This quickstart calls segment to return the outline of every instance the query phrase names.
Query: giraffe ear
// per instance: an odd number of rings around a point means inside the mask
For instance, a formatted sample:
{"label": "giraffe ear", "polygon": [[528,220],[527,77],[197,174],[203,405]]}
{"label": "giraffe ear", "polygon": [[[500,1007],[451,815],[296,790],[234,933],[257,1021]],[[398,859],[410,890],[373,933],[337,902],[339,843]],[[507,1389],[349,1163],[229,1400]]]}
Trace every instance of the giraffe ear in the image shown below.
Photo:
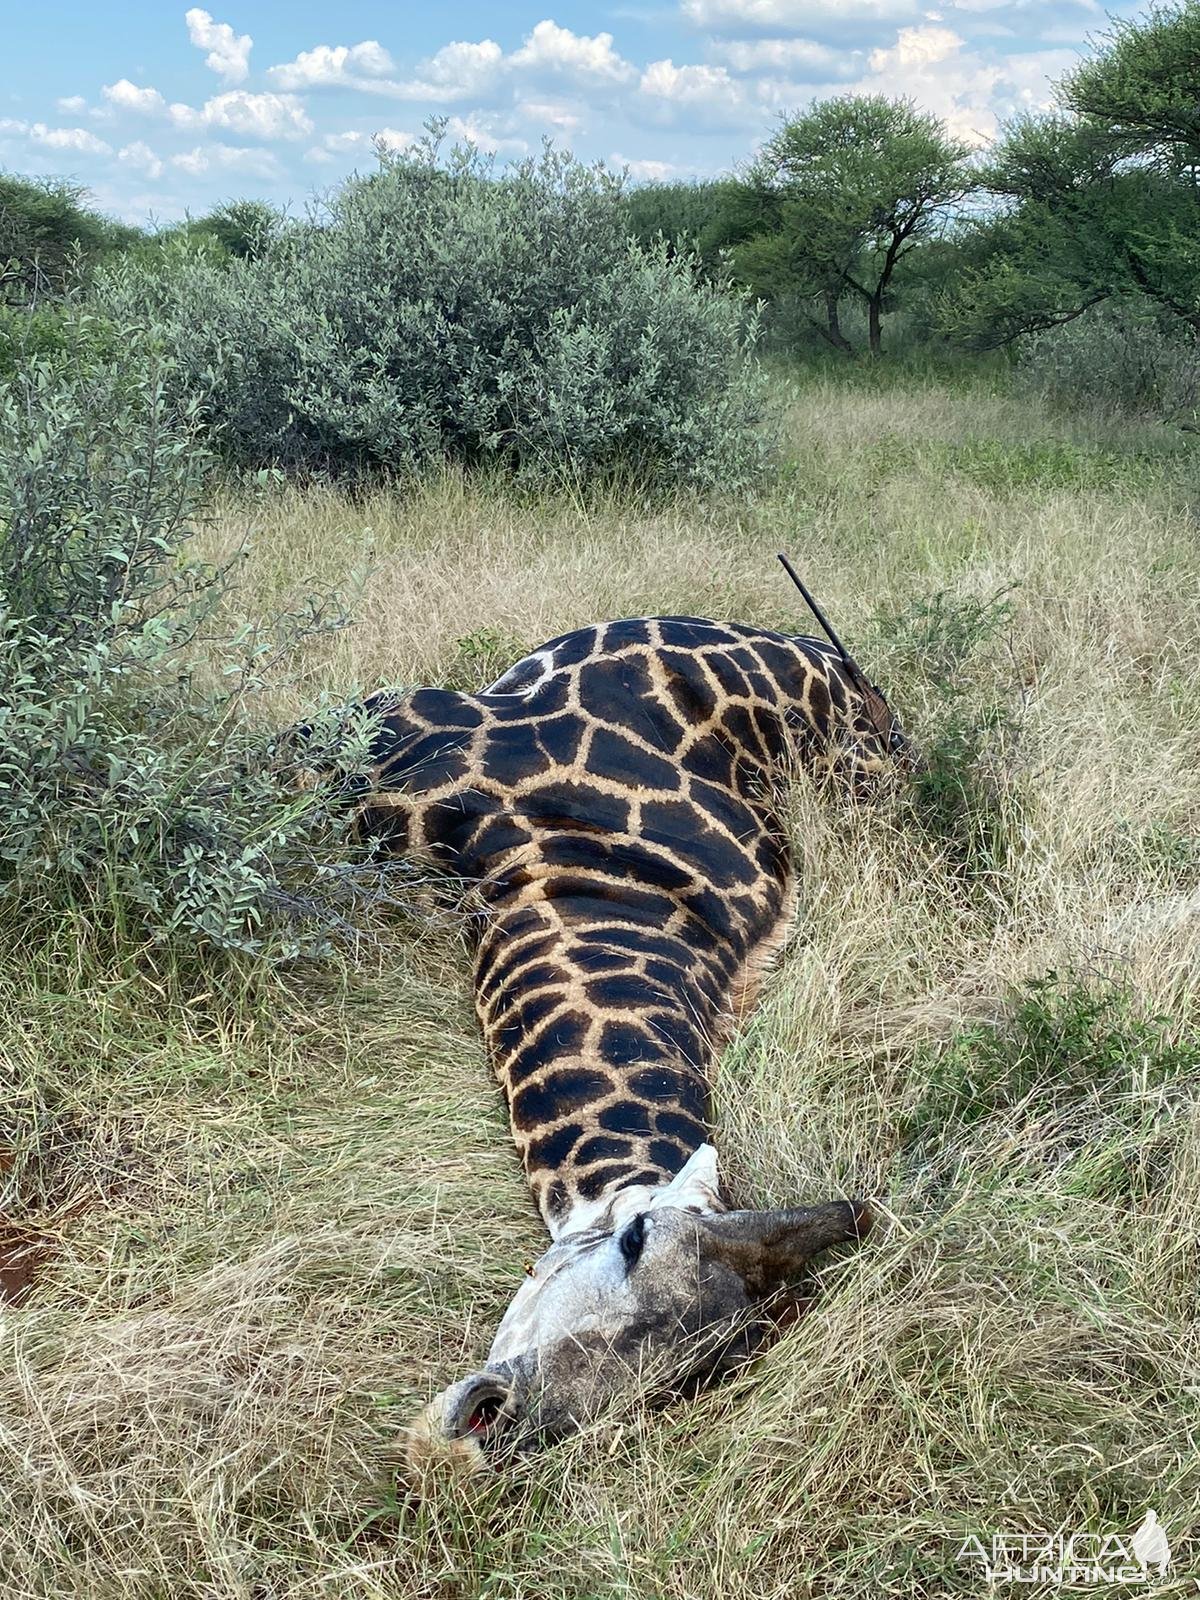
{"label": "giraffe ear", "polygon": [[649,1210],[661,1205],[683,1209],[693,1207],[705,1212],[724,1209],[720,1196],[720,1181],[717,1152],[711,1144],[706,1142],[696,1149],[685,1164],[664,1188],[658,1191],[649,1202]]}
{"label": "giraffe ear", "polygon": [[836,1201],[817,1206],[756,1211],[731,1211],[705,1219],[707,1229],[714,1242],[714,1255],[740,1274],[750,1295],[760,1298],[774,1291],[782,1283],[800,1273],[811,1259],[829,1247],[861,1239],[872,1225],[872,1212],[865,1201]]}

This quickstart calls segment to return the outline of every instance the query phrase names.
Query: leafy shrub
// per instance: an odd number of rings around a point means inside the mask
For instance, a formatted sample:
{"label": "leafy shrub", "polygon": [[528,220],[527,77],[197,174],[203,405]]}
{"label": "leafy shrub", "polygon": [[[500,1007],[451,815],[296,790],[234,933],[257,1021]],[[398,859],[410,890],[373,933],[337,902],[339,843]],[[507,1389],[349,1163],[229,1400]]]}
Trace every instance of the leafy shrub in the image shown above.
{"label": "leafy shrub", "polygon": [[1200,833],[1187,830],[1161,817],[1141,826],[1136,826],[1127,821],[1118,822],[1109,836],[1097,844],[1107,860],[1136,873],[1152,875],[1180,887],[1200,886]]}
{"label": "leafy shrub", "polygon": [[251,950],[300,946],[298,928],[280,935],[280,911],[320,924],[330,897],[311,847],[321,823],[320,799],[291,787],[266,737],[251,733],[238,713],[262,686],[266,665],[291,639],[341,620],[318,595],[268,631],[223,621],[231,570],[189,559],[188,542],[202,508],[209,457],[199,437],[199,399],[176,405],[168,396],[168,369],[131,329],[113,329],[123,356],[118,364],[94,359],[95,328],[85,316],[64,331],[67,349],[30,357],[0,393],[0,876],[0,911],[24,924],[44,907],[89,904],[105,927],[162,940],[198,941]]}
{"label": "leafy shrub", "polygon": [[1200,1035],[1181,1031],[1167,1017],[1138,1015],[1127,989],[1051,971],[1018,990],[1005,1019],[965,1029],[945,1046],[925,1053],[916,1064],[917,1093],[901,1135],[906,1158],[935,1183],[957,1167],[971,1143],[982,1160],[994,1134],[1003,1166],[1054,1171],[1061,1194],[1113,1199],[1156,1185],[1174,1133],[1185,1130],[1200,1081]]}
{"label": "leafy shrub", "polygon": [[14,375],[21,364],[35,357],[65,351],[70,341],[63,308],[53,303],[47,303],[30,310],[0,303],[0,380]]}
{"label": "leafy shrub", "polygon": [[261,237],[258,251],[221,269],[198,257],[157,276],[132,266],[110,277],[106,303],[130,321],[151,303],[187,394],[203,394],[223,451],[240,466],[278,465],[315,470],[405,469],[443,460],[577,482],[614,475],[646,483],[748,484],[761,463],[760,384],[747,358],[755,331],[743,301],[702,279],[694,262],[660,247],[644,249],[626,237],[618,180],[549,151],[501,175],[472,150],[457,150],[443,165],[433,138],[336,191],[318,217]]}
{"label": "leafy shrub", "polygon": [[457,655],[444,680],[446,687],[467,692],[476,692],[494,681],[527,653],[527,647],[505,630],[489,627],[481,627],[456,641]]}
{"label": "leafy shrub", "polygon": [[927,598],[917,598],[900,611],[882,613],[875,622],[875,632],[887,650],[893,667],[906,672],[918,672],[929,681],[946,685],[946,693],[953,693],[957,674],[982,645],[997,637],[1012,622],[1013,606],[1006,589],[986,598],[954,596],[939,590]]}
{"label": "leafy shrub", "polygon": [[874,629],[889,670],[922,679],[933,691],[936,709],[929,725],[916,731],[920,762],[904,792],[904,802],[918,828],[935,844],[947,865],[967,883],[982,884],[993,894],[1001,887],[1011,850],[1019,798],[1007,769],[1014,728],[1008,708],[982,698],[966,667],[973,656],[1009,626],[1013,606],[1004,591],[986,599],[958,598],[939,591],[927,599],[917,599],[901,611],[880,615]]}
{"label": "leafy shrub", "polygon": [[31,180],[0,172],[0,301],[24,305],[45,301],[85,282],[93,266],[106,255],[121,249],[139,236],[136,229],[117,224],[86,207],[86,190],[61,179]]}
{"label": "leafy shrub", "polygon": [[1200,347],[1177,325],[1166,327],[1146,307],[1116,300],[1094,309],[1060,327],[1025,338],[1015,378],[1020,388],[1053,405],[1077,406],[1081,394],[1103,409],[1175,420],[1190,418],[1200,406]]}

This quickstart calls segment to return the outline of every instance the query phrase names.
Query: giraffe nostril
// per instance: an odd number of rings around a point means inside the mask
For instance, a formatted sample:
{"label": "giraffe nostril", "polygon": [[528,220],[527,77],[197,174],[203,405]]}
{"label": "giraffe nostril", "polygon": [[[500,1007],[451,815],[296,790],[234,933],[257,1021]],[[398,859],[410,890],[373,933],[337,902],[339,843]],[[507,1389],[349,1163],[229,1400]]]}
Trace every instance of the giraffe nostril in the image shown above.
{"label": "giraffe nostril", "polygon": [[503,1405],[501,1398],[493,1396],[482,1401],[472,1412],[467,1423],[467,1431],[473,1434],[486,1434],[498,1419]]}

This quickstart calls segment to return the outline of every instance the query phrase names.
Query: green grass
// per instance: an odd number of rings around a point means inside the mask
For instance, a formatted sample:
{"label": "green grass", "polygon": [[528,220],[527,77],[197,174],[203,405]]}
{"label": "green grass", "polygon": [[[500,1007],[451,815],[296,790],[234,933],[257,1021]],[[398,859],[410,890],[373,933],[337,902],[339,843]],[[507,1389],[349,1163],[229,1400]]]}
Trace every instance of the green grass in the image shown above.
{"label": "green grass", "polygon": [[466,948],[450,914],[417,906],[326,968],[176,963],[167,951],[115,949],[95,911],[32,930],[8,907],[0,979],[0,1207],[43,1251],[33,1293],[0,1313],[0,1592],[14,1596],[398,1596],[435,1600],[750,1600],[979,1594],[977,1575],[953,1559],[963,1536],[1007,1529],[1131,1529],[1153,1505],[1169,1530],[1181,1584],[1199,1578],[1200,1456],[1196,1450],[1200,823],[1200,574],[1185,475],[1164,440],[1011,400],[991,377],[974,385],[907,373],[879,382],[807,374],[784,391],[789,466],[755,502],[528,500],[454,476],[353,499],[323,485],[226,498],[211,546],[252,538],[239,604],[269,609],[311,575],[334,584],[370,563],[355,629],[310,643],[268,710],[283,725],[319,687],[488,680],[525,647],[597,617],[680,610],[809,628],[773,556],[784,547],[931,757],[916,787],[874,807],[846,810],[801,786],[791,818],[802,882],[797,930],[762,1001],[717,1073],[718,1141],[732,1191],[749,1204],[810,1200],[845,1188],[879,1196],[890,1221],[864,1248],[827,1267],[816,1308],[737,1381],[669,1413],[630,1413],[534,1459],[510,1480],[415,1503],[395,1479],[401,1423],[432,1390],[477,1363],[541,1233],[521,1182],[471,1013]]}

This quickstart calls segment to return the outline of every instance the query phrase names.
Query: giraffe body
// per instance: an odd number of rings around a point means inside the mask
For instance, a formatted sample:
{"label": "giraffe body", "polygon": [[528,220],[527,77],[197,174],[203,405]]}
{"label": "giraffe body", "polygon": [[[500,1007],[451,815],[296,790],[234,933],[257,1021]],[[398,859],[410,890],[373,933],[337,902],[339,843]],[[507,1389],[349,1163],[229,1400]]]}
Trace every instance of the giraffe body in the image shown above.
{"label": "giraffe body", "polygon": [[[832,646],[750,627],[668,616],[599,625],[553,639],[478,695],[431,689],[369,702],[382,716],[358,827],[393,850],[427,860],[477,886],[484,910],[474,969],[477,1010],[530,1185],[554,1243],[514,1302],[492,1348],[488,1373],[503,1370],[507,1408],[536,1384],[572,1389],[571,1363],[592,1340],[595,1371],[647,1349],[646,1305],[630,1301],[632,1232],[641,1258],[649,1225],[655,1249],[696,1253],[695,1229],[725,1211],[709,1135],[709,1069],[733,1022],[752,1002],[763,968],[787,934],[793,897],[790,855],[779,807],[780,785],[797,765],[859,783],[879,772],[904,741],[881,695],[854,680]],[[681,1306],[659,1292],[654,1317],[699,1331],[739,1296],[723,1280]],[[455,1439],[462,1408],[451,1389],[426,1417],[425,1432]],[[741,1219],[775,1213],[732,1213],[711,1231],[717,1282]],[[821,1237],[853,1237],[862,1214],[842,1207],[815,1226]],[[595,1409],[590,1391],[566,1402],[574,1422]],[[568,1346],[557,1380],[548,1351]],[[743,1249],[738,1288],[755,1279]],[[472,1423],[462,1437],[473,1447],[486,1428]],[[531,1348],[539,1353],[532,1374],[520,1365]]]}

